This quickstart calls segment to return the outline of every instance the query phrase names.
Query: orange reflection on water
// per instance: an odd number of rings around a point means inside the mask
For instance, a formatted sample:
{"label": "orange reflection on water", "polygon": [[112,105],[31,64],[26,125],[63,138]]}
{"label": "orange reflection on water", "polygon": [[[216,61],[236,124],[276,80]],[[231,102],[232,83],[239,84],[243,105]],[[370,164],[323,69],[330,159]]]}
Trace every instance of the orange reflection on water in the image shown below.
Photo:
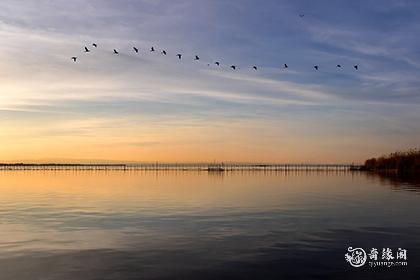
{"label": "orange reflection on water", "polygon": [[51,204],[58,206],[102,207],[111,210],[116,208],[140,208],[148,206],[171,205],[171,207],[242,207],[259,208],[276,207],[296,201],[303,203],[305,199],[305,194],[324,194],[346,191],[346,187],[350,187],[354,191],[361,186],[356,183],[352,184],[348,179],[348,175],[338,173],[333,175],[322,172],[314,172],[307,174],[278,172],[240,172],[213,174],[205,172],[195,172],[171,171],[167,172],[139,171],[128,172],[118,171],[32,171],[28,172],[22,171],[14,172],[3,171],[0,175],[0,198],[3,203],[15,201],[34,203]]}

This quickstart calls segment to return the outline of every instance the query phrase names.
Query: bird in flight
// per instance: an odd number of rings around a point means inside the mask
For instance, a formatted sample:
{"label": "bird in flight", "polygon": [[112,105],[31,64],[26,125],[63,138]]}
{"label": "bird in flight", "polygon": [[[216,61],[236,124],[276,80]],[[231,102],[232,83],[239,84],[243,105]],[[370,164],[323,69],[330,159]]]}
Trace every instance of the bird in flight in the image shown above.
{"label": "bird in flight", "polygon": [[200,59],[198,55],[195,55],[195,60],[199,60]]}
{"label": "bird in flight", "polygon": [[98,47],[96,43],[93,43],[92,46],[96,48]]}
{"label": "bird in flight", "polygon": [[314,66],[315,70],[318,70],[320,68],[318,67],[320,66],[316,65]]}
{"label": "bird in flight", "polygon": [[299,17],[303,18],[304,16],[304,14],[299,14]]}
{"label": "bird in flight", "polygon": [[134,47],[133,46],[133,50],[137,53],[139,52],[138,48]]}
{"label": "bird in flight", "polygon": [[337,68],[341,68],[341,65],[339,64],[336,65]]}
{"label": "bird in flight", "polygon": [[218,66],[220,66],[220,62],[216,61],[215,64]]}
{"label": "bird in flight", "polygon": [[255,66],[252,67],[254,68],[252,69],[257,70],[257,67]]}
{"label": "bird in flight", "polygon": [[151,47],[150,51],[153,52],[155,51],[154,47]]}
{"label": "bird in flight", "polygon": [[71,57],[71,58],[75,63],[77,59],[77,57]]}
{"label": "bird in flight", "polygon": [[231,69],[236,70],[236,66],[235,65],[231,65],[230,68],[233,68]]}
{"label": "bird in flight", "polygon": [[180,60],[182,56],[182,54],[177,54],[177,56]]}
{"label": "bird in flight", "polygon": [[284,68],[287,69],[288,67],[288,65],[286,64],[284,64]]}
{"label": "bird in flight", "polygon": [[357,71],[358,69],[358,65],[354,65],[354,67]]}
{"label": "bird in flight", "polygon": [[114,54],[119,54],[119,52],[115,49],[113,49]]}
{"label": "bird in flight", "polygon": [[167,55],[167,53],[164,49],[162,52],[163,55]]}
{"label": "bird in flight", "polygon": [[91,51],[85,46],[84,48],[86,53]]}

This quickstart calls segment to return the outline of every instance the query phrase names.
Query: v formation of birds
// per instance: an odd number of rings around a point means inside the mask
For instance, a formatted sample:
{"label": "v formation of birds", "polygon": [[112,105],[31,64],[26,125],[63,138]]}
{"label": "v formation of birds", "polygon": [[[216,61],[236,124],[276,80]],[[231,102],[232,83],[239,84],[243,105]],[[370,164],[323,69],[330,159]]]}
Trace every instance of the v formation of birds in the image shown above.
{"label": "v formation of birds", "polygon": [[[85,46],[84,48],[84,52],[87,53],[92,52],[89,48]],[[237,70],[238,67],[235,65],[231,65],[228,67],[233,70]],[[184,55],[179,53],[175,55],[177,56],[180,61]],[[313,67],[317,72],[320,68],[320,65],[314,65]],[[139,53],[139,49],[136,47],[132,47],[132,48],[135,53]],[[251,68],[256,71],[260,68],[255,65],[251,66]],[[119,53],[118,49],[113,49],[113,54],[118,55]],[[161,53],[162,54],[166,56],[168,54],[166,50],[162,50]],[[75,62],[77,61],[78,57],[74,56],[70,58]],[[359,69],[359,65],[355,64],[357,65],[353,65],[354,70],[358,70]],[[196,61],[200,60],[200,57],[196,54],[194,60]],[[218,66],[222,65],[221,64],[218,60],[213,63]],[[154,47],[153,46],[150,48],[150,52],[154,52],[156,51]],[[91,47],[98,48],[98,45],[94,42]],[[284,64],[283,68],[287,69],[289,68],[288,64]],[[336,68],[342,68],[342,64],[338,64],[337,63]],[[299,14],[299,17],[302,18],[306,15],[303,14]],[[210,66],[210,63],[206,65]]]}

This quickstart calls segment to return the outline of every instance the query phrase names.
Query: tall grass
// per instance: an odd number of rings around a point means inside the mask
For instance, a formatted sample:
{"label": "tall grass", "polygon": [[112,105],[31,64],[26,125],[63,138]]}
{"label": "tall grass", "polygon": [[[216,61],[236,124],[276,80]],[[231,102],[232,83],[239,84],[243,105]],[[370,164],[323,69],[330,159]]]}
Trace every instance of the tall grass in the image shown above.
{"label": "tall grass", "polygon": [[365,170],[378,171],[394,171],[399,173],[420,172],[420,149],[413,149],[406,151],[400,151],[392,153],[386,156],[382,156],[377,158],[372,158],[365,161],[364,168]]}

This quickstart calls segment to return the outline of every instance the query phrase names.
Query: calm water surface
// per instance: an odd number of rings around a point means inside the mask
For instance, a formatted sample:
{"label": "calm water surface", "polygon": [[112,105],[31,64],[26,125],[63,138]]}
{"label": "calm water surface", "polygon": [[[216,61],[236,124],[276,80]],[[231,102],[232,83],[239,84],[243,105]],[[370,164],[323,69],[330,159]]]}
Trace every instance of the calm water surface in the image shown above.
{"label": "calm water surface", "polygon": [[[324,279],[328,278],[349,279],[420,279],[420,183],[383,178],[362,173],[288,172],[240,172],[215,174],[204,172],[155,172],[31,171],[1,171],[0,176],[0,279],[241,279]],[[373,247],[381,250],[385,247],[407,249],[408,267],[373,268],[366,265],[360,268],[353,268],[343,258],[349,246],[369,249]]]}

